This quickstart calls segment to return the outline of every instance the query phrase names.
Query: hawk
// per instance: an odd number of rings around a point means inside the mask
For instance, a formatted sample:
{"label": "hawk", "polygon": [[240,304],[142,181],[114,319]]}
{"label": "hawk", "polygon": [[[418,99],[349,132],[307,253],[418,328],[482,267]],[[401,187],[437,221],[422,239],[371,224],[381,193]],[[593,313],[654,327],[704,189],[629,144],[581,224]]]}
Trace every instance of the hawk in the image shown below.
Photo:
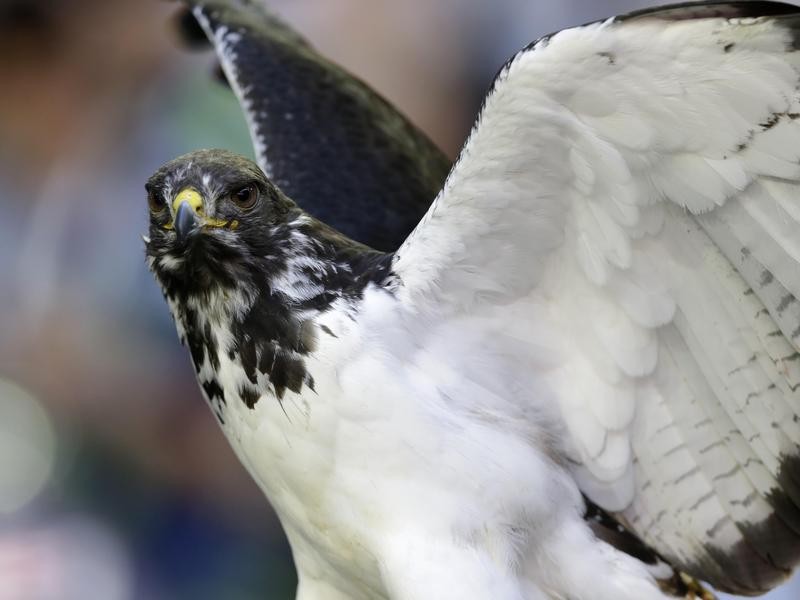
{"label": "hawk", "polygon": [[[397,250],[386,252],[357,242],[301,209],[263,167],[223,150],[198,151],[170,161],[146,184],[151,218],[146,257],[173,314],[180,339],[189,347],[202,389],[237,455],[272,502],[292,544],[299,575],[298,599],[359,598],[423,599],[658,598],[699,593],[674,577],[666,562],[725,591],[754,595],[780,584],[800,560],[800,206],[800,97],[799,8],[773,2],[710,2],[643,11],[558,32],[526,46],[503,67],[488,94],[476,124],[430,209]],[[216,2],[194,10],[221,46],[242,43],[246,29],[235,24],[211,28]],[[625,525],[616,540],[592,525],[610,512]]]}

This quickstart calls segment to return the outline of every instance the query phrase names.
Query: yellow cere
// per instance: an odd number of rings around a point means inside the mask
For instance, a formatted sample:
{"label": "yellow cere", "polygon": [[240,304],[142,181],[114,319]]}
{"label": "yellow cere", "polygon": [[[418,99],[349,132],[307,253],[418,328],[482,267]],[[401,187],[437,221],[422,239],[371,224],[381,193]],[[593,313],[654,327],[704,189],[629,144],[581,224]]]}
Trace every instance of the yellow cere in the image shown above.
{"label": "yellow cere", "polygon": [[[198,191],[193,188],[185,188],[178,193],[175,197],[172,204],[173,210],[173,214],[177,213],[178,208],[183,202],[187,202],[196,214],[201,217],[203,227],[225,227],[230,225],[230,229],[235,229],[238,225],[237,221],[230,222],[219,219],[204,216],[204,209],[202,197]],[[165,229],[173,229],[173,222],[164,226]]]}
{"label": "yellow cere", "polygon": [[173,201],[173,214],[177,213],[177,209],[183,202],[187,202],[197,215],[203,215],[203,202],[202,197],[198,191],[192,188],[185,188],[179,192]]}

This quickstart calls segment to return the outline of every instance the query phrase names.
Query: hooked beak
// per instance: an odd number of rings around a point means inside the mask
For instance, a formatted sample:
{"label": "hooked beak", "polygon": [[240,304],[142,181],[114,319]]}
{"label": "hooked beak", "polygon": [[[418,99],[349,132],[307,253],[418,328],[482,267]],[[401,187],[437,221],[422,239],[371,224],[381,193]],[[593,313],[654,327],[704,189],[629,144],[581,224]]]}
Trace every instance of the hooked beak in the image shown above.
{"label": "hooked beak", "polygon": [[191,232],[196,228],[199,223],[199,218],[188,202],[183,201],[178,207],[174,220],[174,227],[178,242],[183,243]]}
{"label": "hooked beak", "polygon": [[200,225],[201,221],[200,213],[203,205],[201,196],[196,190],[188,188],[181,191],[175,198],[173,202],[174,216],[173,224],[178,243],[184,243],[188,236],[193,231]]}

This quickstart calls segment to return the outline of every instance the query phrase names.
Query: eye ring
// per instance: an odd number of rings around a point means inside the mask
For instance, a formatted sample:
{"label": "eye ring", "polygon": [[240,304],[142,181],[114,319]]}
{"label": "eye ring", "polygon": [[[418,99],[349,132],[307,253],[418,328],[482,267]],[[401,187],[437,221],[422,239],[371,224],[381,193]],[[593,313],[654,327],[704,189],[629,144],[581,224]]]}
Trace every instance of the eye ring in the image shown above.
{"label": "eye ring", "polygon": [[259,192],[257,187],[252,184],[248,184],[233,191],[230,195],[231,201],[242,209],[250,209],[255,205],[259,198]]}
{"label": "eye ring", "polygon": [[156,192],[148,192],[148,204],[151,214],[159,214],[163,212],[166,207],[166,203],[165,199],[161,195]]}

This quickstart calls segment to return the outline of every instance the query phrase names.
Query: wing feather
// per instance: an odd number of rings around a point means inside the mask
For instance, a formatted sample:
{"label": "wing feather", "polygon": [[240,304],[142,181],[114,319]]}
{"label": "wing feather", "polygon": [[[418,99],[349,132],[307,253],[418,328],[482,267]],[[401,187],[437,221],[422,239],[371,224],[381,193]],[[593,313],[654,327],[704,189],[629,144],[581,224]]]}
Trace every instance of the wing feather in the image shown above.
{"label": "wing feather", "polygon": [[319,55],[308,42],[256,0],[184,0],[214,47],[224,72],[245,113],[259,166],[281,189],[313,215],[355,239],[380,250],[394,251],[425,212],[444,179],[451,162],[429,139],[381,97],[353,75]]}
{"label": "wing feather", "polygon": [[[751,594],[776,585],[800,562],[800,121],[800,62],[797,8],[769,3],[713,3],[708,6],[683,6],[558,32],[522,51],[501,71],[471,135],[432,208],[396,254],[397,293],[410,311],[438,315],[444,322],[457,315],[462,327],[493,314],[495,330],[524,331],[537,325],[558,333],[549,341],[556,364],[536,368],[541,389],[553,390],[568,437],[562,446],[581,488],[596,504],[617,512],[647,543],[691,573],[725,590]],[[532,403],[543,410],[545,399],[521,391],[506,400],[510,407]],[[753,18],[759,6],[767,17]]]}

